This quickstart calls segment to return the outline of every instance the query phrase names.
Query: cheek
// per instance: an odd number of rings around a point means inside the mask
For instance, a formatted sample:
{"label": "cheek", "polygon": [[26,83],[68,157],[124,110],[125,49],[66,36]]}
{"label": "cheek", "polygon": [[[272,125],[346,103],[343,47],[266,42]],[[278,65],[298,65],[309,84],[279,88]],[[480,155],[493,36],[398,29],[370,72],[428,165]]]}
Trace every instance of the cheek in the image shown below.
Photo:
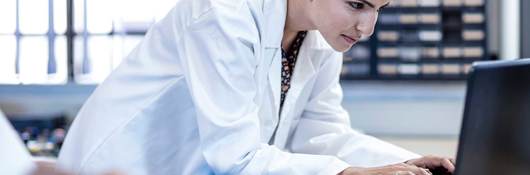
{"label": "cheek", "polygon": [[319,29],[323,29],[327,31],[339,30],[345,26],[347,22],[346,18],[351,15],[351,10],[346,7],[343,3],[343,0],[323,0],[318,2],[322,3],[318,5],[318,10],[314,10],[318,13],[317,14],[318,21],[316,21],[319,25]]}
{"label": "cheek", "polygon": [[327,19],[328,20],[328,24],[325,31],[322,34],[326,40],[335,50],[340,51],[344,51],[348,49],[350,47],[345,42],[343,37],[340,35],[345,34],[350,34],[354,31],[350,31],[352,30],[352,19],[351,14],[337,14]]}
{"label": "cheek", "polygon": [[[331,4],[321,5],[316,18],[317,28],[327,42],[337,51],[346,51],[349,47],[340,34],[350,34],[352,33],[351,29],[355,21],[355,17],[351,10],[344,7],[339,4],[336,4],[330,5]],[[336,2],[327,0],[325,1],[332,2]]]}
{"label": "cheek", "polygon": [[351,12],[346,10],[338,10],[331,12],[327,19],[324,19],[329,21],[330,25],[333,30],[341,31],[348,30],[352,24],[351,20],[352,22],[353,17]]}
{"label": "cheek", "polygon": [[321,19],[323,21],[322,25],[320,29],[322,34],[327,36],[325,37],[335,37],[335,38],[345,33],[351,33],[352,24],[352,15],[341,11],[333,11],[335,12],[330,12],[325,18]]}

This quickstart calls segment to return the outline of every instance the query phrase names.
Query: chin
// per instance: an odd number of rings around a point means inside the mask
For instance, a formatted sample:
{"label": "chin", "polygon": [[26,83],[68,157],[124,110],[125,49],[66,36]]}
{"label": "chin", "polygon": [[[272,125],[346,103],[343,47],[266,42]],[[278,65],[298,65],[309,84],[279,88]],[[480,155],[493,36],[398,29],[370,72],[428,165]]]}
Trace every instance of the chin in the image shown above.
{"label": "chin", "polygon": [[352,46],[350,45],[348,45],[335,43],[334,44],[330,44],[333,49],[338,52],[345,52],[349,50]]}
{"label": "chin", "polygon": [[342,37],[339,36],[337,37],[332,38],[328,37],[329,38],[324,37],[325,40],[330,47],[334,50],[338,52],[345,52],[349,50],[352,46],[351,44],[345,42],[342,38]]}

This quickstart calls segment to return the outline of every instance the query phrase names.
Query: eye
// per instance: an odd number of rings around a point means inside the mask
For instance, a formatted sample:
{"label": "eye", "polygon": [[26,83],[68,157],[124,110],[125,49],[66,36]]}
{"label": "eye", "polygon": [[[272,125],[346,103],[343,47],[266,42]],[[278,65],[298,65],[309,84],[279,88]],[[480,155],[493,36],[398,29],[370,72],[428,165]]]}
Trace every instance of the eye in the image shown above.
{"label": "eye", "polygon": [[348,2],[351,7],[355,9],[363,9],[365,6],[365,4],[358,2]]}

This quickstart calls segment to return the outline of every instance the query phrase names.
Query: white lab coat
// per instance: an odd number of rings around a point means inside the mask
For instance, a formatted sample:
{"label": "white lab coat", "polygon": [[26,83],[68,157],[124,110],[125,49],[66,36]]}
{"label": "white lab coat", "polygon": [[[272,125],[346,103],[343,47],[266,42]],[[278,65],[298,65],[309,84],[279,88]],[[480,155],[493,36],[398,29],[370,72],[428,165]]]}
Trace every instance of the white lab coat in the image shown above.
{"label": "white lab coat", "polygon": [[[335,174],[350,166],[374,166],[405,161],[418,155],[351,130],[348,113],[341,107],[342,93],[339,81],[342,61],[340,52],[333,51],[318,32],[310,31],[302,45],[289,91],[279,118],[281,55],[280,47],[286,15],[286,0],[181,0],[170,12],[147,33],[146,37],[86,102],[70,129],[59,157],[59,163],[67,169],[81,173],[97,172],[115,168],[134,174],[304,174]],[[279,124],[273,145],[268,144],[278,123]]]}
{"label": "white lab coat", "polygon": [[0,175],[26,175],[31,173],[36,167],[36,166],[32,160],[30,153],[26,149],[26,148],[21,141],[18,135],[0,110]]}

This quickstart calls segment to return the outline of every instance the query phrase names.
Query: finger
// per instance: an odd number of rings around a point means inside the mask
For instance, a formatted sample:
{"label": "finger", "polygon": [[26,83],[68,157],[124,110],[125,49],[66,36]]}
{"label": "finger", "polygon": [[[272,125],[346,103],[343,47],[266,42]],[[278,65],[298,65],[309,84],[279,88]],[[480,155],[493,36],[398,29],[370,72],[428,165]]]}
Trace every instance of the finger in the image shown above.
{"label": "finger", "polygon": [[426,168],[424,169],[429,175],[433,175],[433,173],[428,169]]}
{"label": "finger", "polygon": [[391,165],[390,168],[395,168],[402,171],[406,171],[412,168],[416,168],[416,166],[412,164],[402,163],[398,163],[400,164]]}
{"label": "finger", "polygon": [[419,175],[432,175],[424,169],[422,168],[417,168],[414,172],[413,170],[414,174]]}
{"label": "finger", "polygon": [[432,173],[428,170],[430,169],[420,168],[421,172],[422,173],[426,175],[432,175]]}
{"label": "finger", "polygon": [[450,158],[451,163],[453,163],[453,165],[456,165],[456,160],[454,158]]}
{"label": "finger", "polygon": [[424,168],[428,168],[433,166],[434,163],[437,158],[435,156],[431,156],[429,155],[417,159],[413,159],[406,162],[407,164],[416,166]]}
{"label": "finger", "polygon": [[448,159],[443,159],[441,163],[442,163],[443,167],[449,171],[449,172],[453,173],[455,169],[455,167],[453,163]]}
{"label": "finger", "polygon": [[394,173],[391,174],[394,175],[417,175],[413,173],[414,172],[408,171],[398,171]]}
{"label": "finger", "polygon": [[409,169],[404,171],[409,171],[416,175],[431,175],[431,173],[427,170],[426,169],[413,166],[410,166],[405,169]]}
{"label": "finger", "polygon": [[453,165],[453,168],[451,169],[454,169],[454,164],[447,158],[432,156],[425,156],[422,160],[422,161],[417,162],[417,166],[424,168],[429,168],[433,169],[438,168],[444,168],[449,170],[451,167],[448,165]]}

